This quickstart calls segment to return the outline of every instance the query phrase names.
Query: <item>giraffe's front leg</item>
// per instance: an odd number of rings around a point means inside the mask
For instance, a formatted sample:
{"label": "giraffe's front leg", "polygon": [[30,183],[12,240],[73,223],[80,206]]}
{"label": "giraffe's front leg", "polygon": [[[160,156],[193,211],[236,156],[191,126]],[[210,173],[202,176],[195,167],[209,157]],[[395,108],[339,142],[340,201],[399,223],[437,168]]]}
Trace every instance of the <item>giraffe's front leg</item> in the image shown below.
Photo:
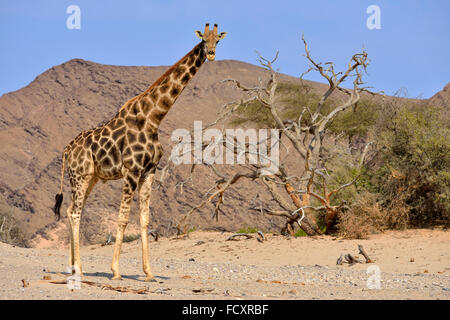
{"label": "giraffe's front leg", "polygon": [[113,273],[113,280],[120,280],[121,278],[119,270],[119,258],[125,229],[128,223],[129,215],[134,192],[137,186],[136,179],[130,176],[125,176],[123,186],[121,202],[118,220],[117,232],[112,263],[111,269]]}
{"label": "giraffe's front leg", "polygon": [[150,210],[149,212],[150,198],[153,178],[155,174],[151,173],[141,181],[139,193],[140,211],[141,238],[142,244],[142,252],[143,270],[146,275],[146,281],[154,281],[154,277],[150,269],[149,251],[148,242],[148,234],[149,216]]}

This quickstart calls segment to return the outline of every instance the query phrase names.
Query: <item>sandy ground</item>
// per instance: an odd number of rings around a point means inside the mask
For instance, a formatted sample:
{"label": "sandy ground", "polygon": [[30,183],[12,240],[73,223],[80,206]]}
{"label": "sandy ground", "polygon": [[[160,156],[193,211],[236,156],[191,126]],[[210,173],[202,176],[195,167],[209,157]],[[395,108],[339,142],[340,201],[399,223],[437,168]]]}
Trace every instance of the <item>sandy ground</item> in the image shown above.
{"label": "sandy ground", "polygon": [[[268,234],[264,242],[257,241],[256,237],[237,241],[226,241],[230,233],[195,231],[185,238],[162,238],[157,242],[151,241],[151,266],[157,282],[145,283],[141,265],[141,244],[139,240],[124,244],[120,263],[123,280],[111,280],[110,266],[113,246],[94,245],[82,248],[83,281],[90,281],[105,288],[81,283],[81,289],[69,290],[66,284],[54,284],[42,279],[63,280],[67,278],[68,249],[30,249],[14,247],[0,242],[0,299],[7,299],[318,299],[450,299],[450,232],[437,230],[409,230],[392,232],[372,236],[367,240],[344,240],[329,236],[317,238],[290,238]],[[336,261],[343,252],[364,260],[357,252],[360,243],[374,262],[373,264],[336,265]],[[369,277],[375,278],[375,272],[367,273],[369,266],[380,271],[380,289],[369,289],[367,283]],[[109,290],[108,286],[147,291],[142,294]],[[376,286],[376,281],[369,282]],[[26,282],[25,288],[22,279]]]}

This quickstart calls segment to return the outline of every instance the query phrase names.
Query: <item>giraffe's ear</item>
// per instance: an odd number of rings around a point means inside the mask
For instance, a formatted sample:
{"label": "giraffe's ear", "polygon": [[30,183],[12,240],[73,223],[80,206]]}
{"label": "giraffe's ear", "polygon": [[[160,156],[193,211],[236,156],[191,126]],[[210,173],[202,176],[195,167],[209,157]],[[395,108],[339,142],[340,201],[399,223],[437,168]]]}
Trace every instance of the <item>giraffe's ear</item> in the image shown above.
{"label": "giraffe's ear", "polygon": [[219,40],[220,40],[224,38],[225,38],[225,37],[227,34],[227,32],[221,32],[218,36]]}
{"label": "giraffe's ear", "polygon": [[198,38],[203,39],[203,34],[200,32],[202,31],[196,30],[195,33]]}

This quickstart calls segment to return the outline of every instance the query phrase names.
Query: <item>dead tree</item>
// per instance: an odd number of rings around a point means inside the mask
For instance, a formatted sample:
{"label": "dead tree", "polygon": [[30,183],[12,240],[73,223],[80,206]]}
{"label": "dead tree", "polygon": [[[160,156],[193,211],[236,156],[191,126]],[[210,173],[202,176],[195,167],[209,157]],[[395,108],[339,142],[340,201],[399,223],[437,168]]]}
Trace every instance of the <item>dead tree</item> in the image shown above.
{"label": "dead tree", "polygon": [[[273,66],[278,56],[278,52],[273,60],[268,60],[259,55],[259,63],[267,70],[268,78],[265,82],[260,79],[258,85],[252,87],[246,86],[236,79],[226,79],[222,82],[230,84],[242,92],[246,96],[239,101],[225,104],[222,108],[217,119],[203,130],[228,121],[239,108],[244,108],[253,102],[257,102],[268,111],[279,133],[278,143],[284,147],[286,155],[279,162],[276,170],[266,170],[273,163],[257,164],[248,163],[236,165],[233,174],[225,174],[215,163],[204,163],[218,179],[208,191],[203,201],[188,212],[184,216],[177,224],[178,232],[185,233],[187,229],[187,220],[192,213],[216,199],[213,217],[218,218],[224,194],[229,188],[244,179],[264,185],[276,204],[277,208],[265,207],[260,203],[252,203],[250,210],[256,210],[262,213],[287,218],[282,232],[293,234],[296,224],[309,236],[322,234],[314,218],[313,211],[325,211],[326,232],[330,228],[339,211],[347,205],[345,201],[340,203],[333,203],[334,196],[344,189],[354,184],[359,176],[335,188],[329,187],[329,177],[326,158],[337,154],[331,154],[324,146],[324,139],[333,135],[328,131],[329,127],[339,114],[358,103],[363,92],[372,93],[363,85],[362,76],[369,62],[366,51],[352,55],[347,69],[342,72],[336,72],[333,62],[322,63],[316,62],[311,56],[306,42],[302,36],[306,58],[311,66],[300,78],[301,83],[305,74],[314,71],[319,73],[328,83],[328,87],[315,106],[304,105],[297,119],[283,119],[280,113],[281,107],[277,100],[276,92],[278,84],[278,75]],[[342,99],[330,111],[324,112],[324,106],[334,92]],[[289,154],[296,157],[302,165],[292,169],[283,162]],[[227,138],[220,141],[202,144],[203,150],[213,145],[227,147]],[[179,184],[180,188],[191,179],[197,165],[192,165],[189,178]],[[249,143],[245,144],[245,156],[247,160],[252,156]],[[359,162],[359,168],[363,165],[369,143],[362,153]],[[272,144],[272,137],[260,142],[252,149],[256,151],[261,143]],[[352,84],[349,89],[341,86],[352,78]],[[163,170],[164,177],[172,161],[168,161],[168,165]],[[242,150],[232,149],[236,155],[241,154]],[[313,202],[321,204],[315,207]]]}

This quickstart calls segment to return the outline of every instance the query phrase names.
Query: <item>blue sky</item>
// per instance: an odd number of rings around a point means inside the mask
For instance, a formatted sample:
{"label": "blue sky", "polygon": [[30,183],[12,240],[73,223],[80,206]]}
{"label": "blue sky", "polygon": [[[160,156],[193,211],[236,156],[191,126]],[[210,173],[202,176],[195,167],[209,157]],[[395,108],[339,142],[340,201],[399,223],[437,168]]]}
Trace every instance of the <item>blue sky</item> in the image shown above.
{"label": "blue sky", "polygon": [[[312,56],[321,61],[334,61],[338,68],[344,69],[351,55],[364,47],[371,60],[366,78],[367,84],[390,95],[400,89],[406,89],[408,97],[428,98],[441,89],[450,81],[450,43],[448,34],[450,30],[450,0],[421,1],[415,0],[365,0],[265,1],[179,1],[129,0],[125,1],[73,0],[41,0],[35,1],[13,0],[0,0],[0,95],[26,86],[38,75],[53,66],[74,58],[79,58],[105,64],[122,65],[171,65],[184,55],[198,42],[193,30],[203,30],[205,22],[219,23],[219,31],[227,31],[228,35],[218,46],[216,59],[234,59],[257,64],[255,49],[270,59],[279,50],[278,68],[284,73],[298,77],[307,67],[307,60],[303,57],[302,32],[308,41]],[[81,30],[69,30],[66,26],[67,15],[66,10],[69,5],[78,5],[81,10]],[[378,5],[381,10],[381,29],[369,30],[365,24],[369,16],[365,11],[369,5]],[[322,81],[319,77],[312,74],[304,78]]]}

